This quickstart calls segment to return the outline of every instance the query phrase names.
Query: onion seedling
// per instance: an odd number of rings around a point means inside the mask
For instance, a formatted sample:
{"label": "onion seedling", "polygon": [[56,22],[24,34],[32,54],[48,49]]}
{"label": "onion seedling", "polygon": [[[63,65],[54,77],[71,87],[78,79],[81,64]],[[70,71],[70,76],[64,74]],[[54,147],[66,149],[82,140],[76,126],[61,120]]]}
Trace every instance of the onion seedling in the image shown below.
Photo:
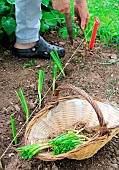
{"label": "onion seedling", "polygon": [[39,74],[38,83],[38,89],[39,103],[39,109],[41,106],[41,99],[42,93],[42,89],[44,78],[44,74],[45,74],[43,70],[39,70],[38,76]]}
{"label": "onion seedling", "polygon": [[55,50],[51,52],[50,53],[50,54],[54,61],[57,66],[65,78],[65,75],[63,67],[60,59],[58,54],[56,50]]}
{"label": "onion seedling", "polygon": [[26,120],[28,123],[29,116],[29,112],[28,108],[25,97],[22,90],[20,89],[17,94],[19,100],[22,106],[26,116]]}
{"label": "onion seedling", "polygon": [[16,130],[15,126],[14,119],[11,115],[10,117],[10,121],[12,128],[12,133],[14,140],[15,145],[18,143],[17,138]]}
{"label": "onion seedling", "polygon": [[58,69],[56,64],[54,64],[52,71],[52,78],[53,80],[52,87],[53,92],[55,89],[56,78]]}

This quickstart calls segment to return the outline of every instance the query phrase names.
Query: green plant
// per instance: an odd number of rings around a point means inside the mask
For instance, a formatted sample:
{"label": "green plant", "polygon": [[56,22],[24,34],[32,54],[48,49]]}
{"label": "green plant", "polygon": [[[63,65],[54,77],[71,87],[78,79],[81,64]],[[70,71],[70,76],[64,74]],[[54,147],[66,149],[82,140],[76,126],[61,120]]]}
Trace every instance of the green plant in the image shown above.
{"label": "green plant", "polygon": [[0,38],[1,40],[4,34],[4,31],[8,34],[9,38],[10,36],[12,41],[12,35],[14,32],[16,27],[16,23],[14,13],[14,8],[15,0],[1,0],[0,3],[0,36],[1,34]]}
{"label": "green plant", "polygon": [[21,156],[25,159],[31,158],[36,154],[42,150],[49,148],[52,148],[53,152],[52,151],[53,155],[57,155],[65,153],[70,151],[74,149],[78,146],[82,145],[86,140],[89,140],[86,136],[82,135],[78,135],[72,132],[73,131],[68,131],[53,139],[49,140],[49,142],[42,141],[42,143],[40,144],[35,144],[19,148],[16,149],[21,151],[22,152],[18,155]]}
{"label": "green plant", "polygon": [[52,80],[53,78],[52,88],[53,92],[55,90],[55,86],[57,74],[58,69],[56,64],[54,64],[52,71]]}
{"label": "green plant", "polygon": [[17,138],[16,130],[14,120],[12,116],[10,116],[10,121],[12,128],[12,133],[14,140],[15,145],[18,143]]}
{"label": "green plant", "polygon": [[106,95],[110,95],[113,94],[113,90],[109,89],[106,90]]}
{"label": "green plant", "polygon": [[[15,38],[16,20],[15,22],[15,9],[14,4],[15,6],[15,0],[0,0],[0,39],[2,39],[4,35],[5,31],[6,32],[8,36],[10,41],[13,41]],[[63,21],[64,23],[64,15],[59,13],[60,12],[56,11],[53,9],[51,4],[51,0],[42,0],[42,11],[40,16],[41,26],[40,31],[43,32],[44,32],[49,29],[54,28],[58,25],[62,24]]]}
{"label": "green plant", "polygon": [[116,79],[112,78],[114,77],[110,77],[109,76],[108,81],[110,84],[115,84],[116,83]]}
{"label": "green plant", "polygon": [[80,56],[74,56],[74,59],[75,63],[78,63],[81,58]]}
{"label": "green plant", "polygon": [[40,70],[38,73],[39,76],[38,81],[38,92],[39,100],[38,98],[39,102],[39,109],[41,106],[41,100],[42,102],[41,98],[42,94],[42,89],[44,78],[44,74],[45,74],[43,70]]}
{"label": "green plant", "polygon": [[[96,16],[100,19],[101,23],[101,26],[99,27],[97,35],[101,42],[103,42],[108,46],[110,42],[116,44],[118,50],[119,48],[119,29],[118,8],[118,0],[108,0],[104,1],[96,0],[87,0],[90,16],[90,21],[86,30],[84,33],[86,40],[86,41],[90,41],[91,35],[92,26],[94,23],[94,16]],[[42,12],[40,16],[40,20],[41,24],[40,32],[44,32],[57,26],[61,26],[63,27],[59,29],[59,31],[64,39],[68,37],[68,35],[65,25],[64,27],[65,22],[65,18],[63,14],[61,14],[53,9],[52,6],[51,0],[42,0]],[[0,0],[0,39],[2,39],[4,35],[5,31],[7,33],[10,40],[11,41],[13,41],[15,37],[14,33],[16,26],[15,16],[15,12],[14,8],[15,0]],[[81,30],[79,30],[77,26],[73,21],[73,27],[74,37],[78,36]],[[72,16],[74,16],[74,7],[73,9],[74,0],[71,0],[71,8]]]}
{"label": "green plant", "polygon": [[40,18],[41,23],[41,27],[40,31],[43,32],[52,28],[54,28],[58,25],[62,24],[63,23],[65,18],[64,19],[64,15],[53,9],[52,6],[51,0],[43,0],[42,3],[42,14]]}
{"label": "green plant", "polygon": [[[88,26],[86,30],[86,33],[90,30],[93,24],[94,20],[94,16],[97,16],[99,19],[101,23],[101,25],[98,30],[97,36],[99,37],[100,41],[105,43],[108,47],[110,41],[111,42],[114,43],[119,44],[119,24],[118,5],[118,1],[116,0],[108,0],[104,1],[96,0],[87,0],[88,4],[89,11],[90,15],[90,21]],[[90,36],[90,34],[88,38],[89,40]]]}
{"label": "green plant", "polygon": [[29,62],[23,65],[24,68],[29,67],[31,67],[35,65],[39,60],[33,60],[35,61],[31,60]]}
{"label": "green plant", "polygon": [[63,75],[65,77],[64,69],[63,69],[61,61],[58,54],[56,50],[55,50],[50,53],[50,54],[53,60]]}
{"label": "green plant", "polygon": [[107,62],[100,62],[97,64],[104,65],[112,65],[118,62],[119,62],[119,57],[118,59],[114,59],[116,60],[109,62],[111,61]]}
{"label": "green plant", "polygon": [[25,113],[26,117],[26,122],[28,122],[29,118],[29,112],[28,108],[25,97],[22,90],[20,89],[17,94],[17,91],[16,93],[21,104]]}

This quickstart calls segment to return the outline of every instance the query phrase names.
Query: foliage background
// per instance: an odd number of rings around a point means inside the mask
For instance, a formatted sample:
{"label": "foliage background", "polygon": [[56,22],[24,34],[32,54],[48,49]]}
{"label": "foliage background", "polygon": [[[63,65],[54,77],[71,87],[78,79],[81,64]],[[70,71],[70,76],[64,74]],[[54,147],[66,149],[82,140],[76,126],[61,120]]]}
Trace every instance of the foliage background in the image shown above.
{"label": "foliage background", "polygon": [[[92,31],[94,22],[94,16],[96,16],[100,19],[101,23],[101,26],[99,27],[98,34],[98,38],[99,36],[101,42],[103,42],[103,40],[108,47],[110,41],[114,43],[119,44],[119,0],[102,0],[104,1],[96,0],[87,0],[89,10],[91,18],[88,26],[85,32],[86,35],[89,32],[87,39],[89,42],[91,35]],[[56,11],[52,8],[51,0],[42,0],[42,12],[40,18],[41,23],[41,27],[40,31],[43,32],[56,27],[58,26],[62,27],[59,31],[62,35],[63,39],[67,37],[67,33],[66,28],[63,24],[65,23],[64,15]],[[16,26],[15,15],[15,7],[14,9],[15,0],[0,0],[0,37],[1,41],[3,37],[7,32],[7,37],[8,35],[10,41],[13,41],[15,37],[15,30]],[[74,27],[74,35],[77,36],[78,32],[75,25]]]}

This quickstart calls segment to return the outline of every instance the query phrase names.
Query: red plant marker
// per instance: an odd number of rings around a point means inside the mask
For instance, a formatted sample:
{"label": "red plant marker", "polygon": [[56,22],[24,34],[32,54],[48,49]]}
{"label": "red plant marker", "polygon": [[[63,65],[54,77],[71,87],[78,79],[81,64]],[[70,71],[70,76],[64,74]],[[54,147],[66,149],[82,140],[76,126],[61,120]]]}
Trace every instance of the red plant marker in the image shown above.
{"label": "red plant marker", "polygon": [[94,24],[94,28],[92,34],[91,40],[89,44],[89,49],[92,49],[94,47],[94,43],[95,41],[98,28],[100,25],[100,20],[96,17],[94,17],[95,23]]}

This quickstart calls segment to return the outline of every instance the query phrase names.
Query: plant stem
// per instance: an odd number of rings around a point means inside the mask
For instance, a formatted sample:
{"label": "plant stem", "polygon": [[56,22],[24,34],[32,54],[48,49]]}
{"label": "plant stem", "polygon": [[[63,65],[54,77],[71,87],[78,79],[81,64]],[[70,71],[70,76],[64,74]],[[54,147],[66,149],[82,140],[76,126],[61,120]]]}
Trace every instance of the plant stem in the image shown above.
{"label": "plant stem", "polygon": [[39,109],[41,106],[41,101],[42,89],[44,78],[44,74],[45,74],[43,70],[39,70],[39,74],[38,83],[38,89],[39,103]]}
{"label": "plant stem", "polygon": [[15,125],[14,120],[12,116],[10,116],[10,120],[12,128],[12,132],[15,144],[16,145],[18,143],[17,138]]}
{"label": "plant stem", "polygon": [[22,90],[20,89],[18,93],[16,93],[18,97],[18,99],[19,99],[25,113],[26,117],[26,122],[28,122],[29,117],[29,113],[28,108],[25,97]]}

